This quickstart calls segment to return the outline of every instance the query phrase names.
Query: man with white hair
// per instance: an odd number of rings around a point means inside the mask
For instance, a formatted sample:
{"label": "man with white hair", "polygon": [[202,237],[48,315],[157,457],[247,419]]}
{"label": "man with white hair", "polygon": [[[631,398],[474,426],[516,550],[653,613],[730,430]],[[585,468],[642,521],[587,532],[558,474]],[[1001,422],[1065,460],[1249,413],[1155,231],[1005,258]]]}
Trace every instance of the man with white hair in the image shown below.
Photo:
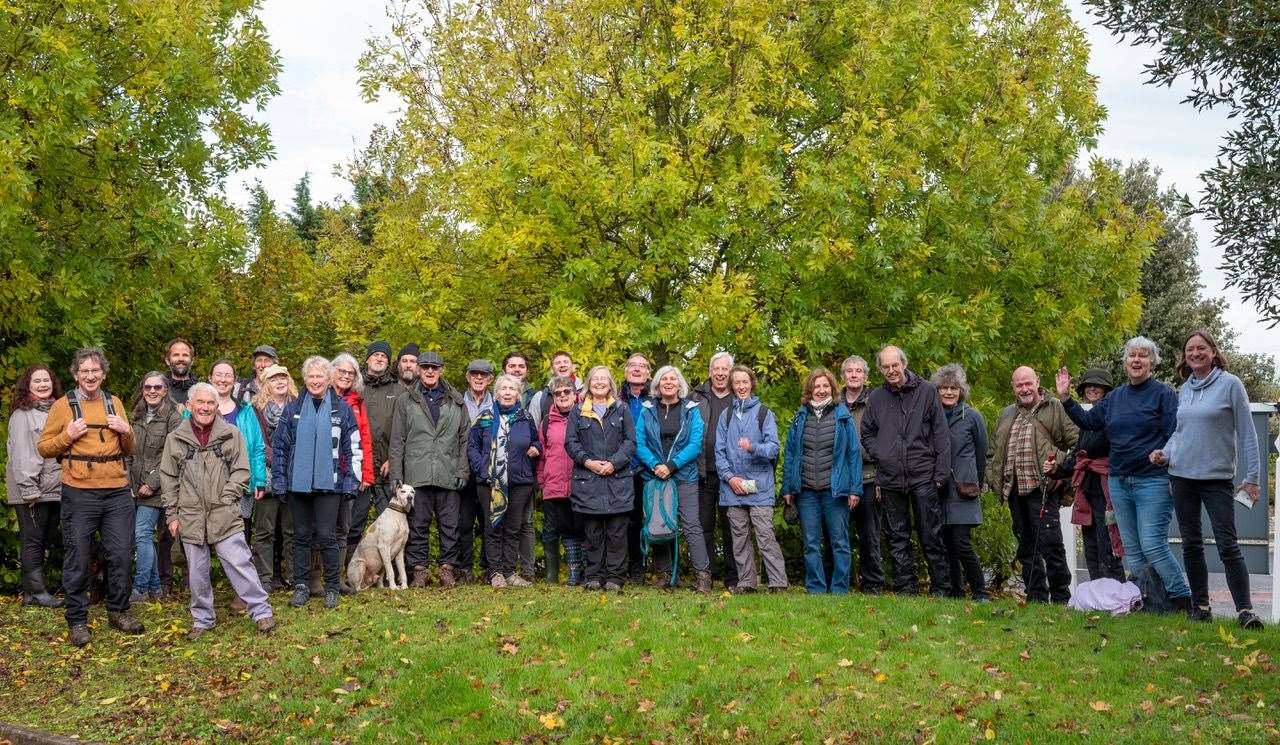
{"label": "man with white hair", "polygon": [[[877,495],[875,462],[864,451],[862,464],[863,492],[864,496],[851,512],[851,535],[857,535],[858,553],[859,591],[868,594],[878,594],[883,590],[885,579],[881,558],[881,502]],[[844,360],[841,367],[842,386],[841,397],[854,418],[856,432],[860,432],[870,393],[866,383],[869,376],[869,367],[865,359],[857,355],[851,355]],[[825,554],[830,553],[829,546]]]}
{"label": "man with white hair", "polygon": [[[624,364],[624,379],[618,398],[631,415],[633,423],[638,426],[643,404],[652,400],[649,389],[652,366],[647,357],[640,353],[632,353]],[[645,570],[641,536],[644,521],[643,508],[643,490],[644,482],[640,460],[637,455],[632,457],[631,466],[635,474],[633,478],[635,500],[628,524],[629,579],[632,583],[643,582]]]}
{"label": "man with white hair", "polygon": [[701,457],[699,461],[700,478],[699,485],[699,516],[706,548],[714,569],[715,558],[717,554],[716,527],[718,522],[723,565],[721,576],[726,588],[736,587],[738,583],[737,568],[734,560],[727,509],[719,506],[721,483],[716,466],[717,426],[724,412],[730,408],[734,399],[729,384],[730,373],[735,360],[728,352],[718,351],[710,359],[707,379],[691,390],[691,399],[698,402],[705,424]]}

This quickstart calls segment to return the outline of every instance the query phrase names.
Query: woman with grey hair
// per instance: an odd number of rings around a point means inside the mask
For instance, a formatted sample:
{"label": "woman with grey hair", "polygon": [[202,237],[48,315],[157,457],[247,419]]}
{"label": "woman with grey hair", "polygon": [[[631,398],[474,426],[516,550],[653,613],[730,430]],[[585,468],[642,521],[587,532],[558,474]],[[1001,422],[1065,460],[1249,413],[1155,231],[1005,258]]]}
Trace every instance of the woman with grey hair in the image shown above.
{"label": "woman with grey hair", "polygon": [[[646,483],[643,491],[644,517],[642,545],[647,555],[649,530],[657,522],[673,517],[679,525],[669,524],[666,528],[679,529],[687,543],[695,574],[694,590],[703,594],[711,589],[710,563],[699,515],[698,463],[705,426],[699,404],[688,399],[689,387],[681,372],[673,366],[668,365],[659,369],[653,378],[649,398],[643,401],[635,425],[638,457],[644,467],[641,474]],[[678,585],[679,541],[673,541],[669,553],[662,548],[655,555],[655,563],[661,575],[670,570],[670,586]],[[677,516],[667,516],[656,508],[657,491],[674,488],[678,505]]]}
{"label": "woman with grey hair", "polygon": [[[351,407],[357,423],[362,465],[360,476],[360,490],[366,489],[375,482],[372,436],[365,403],[362,396],[364,383],[359,364],[351,354],[343,352],[337,355],[331,363],[332,385],[335,393]],[[354,495],[343,500],[339,508],[337,530],[340,537],[347,536],[351,527]],[[355,594],[355,590],[347,584],[345,573],[340,573],[340,593],[347,595]],[[345,541],[340,541],[339,566],[344,568],[347,563],[347,547]]]}
{"label": "woman with grey hair", "polygon": [[944,518],[943,538],[946,551],[950,577],[950,597],[964,598],[963,584],[967,581],[974,602],[988,602],[983,571],[971,541],[971,530],[982,522],[981,480],[986,468],[987,433],[985,420],[979,412],[966,403],[970,392],[966,374],[961,364],[952,363],[944,366],[935,372],[931,379],[936,388],[949,427],[952,455],[950,476],[942,490]]}
{"label": "woman with grey hair", "polygon": [[1152,369],[1161,361],[1158,349],[1150,339],[1138,335],[1124,345],[1123,363],[1128,382],[1114,389],[1087,411],[1071,398],[1071,380],[1068,368],[1062,367],[1057,373],[1056,390],[1070,419],[1084,430],[1106,432],[1111,444],[1109,488],[1125,554],[1124,563],[1131,580],[1152,569],[1158,574],[1175,609],[1185,612],[1192,610],[1190,588],[1168,545],[1168,529],[1174,512],[1167,465],[1152,461],[1152,453],[1161,450],[1176,430],[1178,403],[1177,395],[1169,386],[1152,378]]}

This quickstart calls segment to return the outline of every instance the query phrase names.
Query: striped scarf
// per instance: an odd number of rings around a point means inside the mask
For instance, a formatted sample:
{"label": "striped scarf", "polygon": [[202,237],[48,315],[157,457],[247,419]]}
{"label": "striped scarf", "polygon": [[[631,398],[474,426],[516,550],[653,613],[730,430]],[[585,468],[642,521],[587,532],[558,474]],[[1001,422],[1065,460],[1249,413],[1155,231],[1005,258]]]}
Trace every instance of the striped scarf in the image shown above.
{"label": "striped scarf", "polygon": [[504,518],[507,507],[509,487],[508,482],[508,446],[511,424],[519,410],[519,405],[514,405],[505,414],[496,400],[493,405],[493,417],[491,425],[490,454],[488,473],[488,478],[492,486],[490,500],[490,526],[498,526]]}

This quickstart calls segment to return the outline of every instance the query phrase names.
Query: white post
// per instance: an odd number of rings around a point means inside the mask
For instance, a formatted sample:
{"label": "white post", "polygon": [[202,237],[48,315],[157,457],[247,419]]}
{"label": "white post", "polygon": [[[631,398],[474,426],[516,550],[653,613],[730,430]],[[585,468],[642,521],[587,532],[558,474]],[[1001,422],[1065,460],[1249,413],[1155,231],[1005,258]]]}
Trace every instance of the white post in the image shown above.
{"label": "white post", "polygon": [[1077,537],[1078,527],[1071,522],[1073,507],[1063,507],[1059,509],[1060,517],[1060,527],[1066,555],[1066,560],[1071,579],[1070,588],[1073,595],[1077,584],[1077,567],[1076,563],[1077,555]]}
{"label": "white post", "polygon": [[[1271,567],[1270,576],[1272,601],[1271,606],[1271,621],[1280,623],[1280,519],[1276,519],[1271,542]],[[1277,489],[1272,485],[1270,500],[1273,508],[1276,504]]]}

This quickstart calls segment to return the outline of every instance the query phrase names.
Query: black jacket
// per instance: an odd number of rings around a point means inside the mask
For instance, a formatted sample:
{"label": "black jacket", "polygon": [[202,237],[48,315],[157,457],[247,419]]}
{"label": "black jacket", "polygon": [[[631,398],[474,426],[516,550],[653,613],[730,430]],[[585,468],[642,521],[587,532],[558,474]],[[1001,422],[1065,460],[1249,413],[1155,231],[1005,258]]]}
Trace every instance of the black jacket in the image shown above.
{"label": "black jacket", "polygon": [[941,484],[948,479],[951,471],[951,450],[949,429],[935,386],[908,370],[902,388],[894,390],[886,383],[871,392],[861,424],[861,440],[864,451],[876,464],[876,481],[879,486],[892,489],[904,489],[929,483]]}
{"label": "black jacket", "polygon": [[[574,462],[571,502],[574,511],[586,514],[609,515],[631,512],[635,498],[631,462],[637,448],[634,424],[627,407],[619,401],[612,401],[602,418],[597,418],[592,409],[590,398],[571,410],[566,430],[565,450]],[[606,460],[613,464],[614,472],[608,476],[599,476],[585,467],[586,460]]]}

